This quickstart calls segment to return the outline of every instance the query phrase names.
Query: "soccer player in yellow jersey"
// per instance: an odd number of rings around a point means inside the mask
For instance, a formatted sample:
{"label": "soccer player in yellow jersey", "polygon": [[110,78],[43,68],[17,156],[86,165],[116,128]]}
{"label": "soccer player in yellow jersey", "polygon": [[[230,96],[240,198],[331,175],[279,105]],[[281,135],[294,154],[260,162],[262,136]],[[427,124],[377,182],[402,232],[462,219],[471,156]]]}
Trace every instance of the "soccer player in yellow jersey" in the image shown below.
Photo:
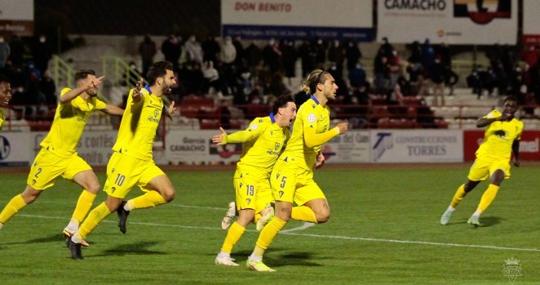
{"label": "soccer player in yellow jersey", "polygon": [[11,86],[9,81],[6,77],[2,76],[0,76],[0,130],[1,130],[4,123],[6,114],[5,115],[3,107],[7,107],[11,98]]}
{"label": "soccer player in yellow jersey", "polygon": [[519,159],[519,147],[520,137],[524,127],[523,122],[515,118],[515,113],[518,107],[516,98],[511,97],[507,97],[504,102],[503,111],[493,110],[477,122],[477,128],[486,127],[484,135],[484,140],[476,152],[476,159],[470,169],[467,182],[463,185],[459,186],[448,208],[441,216],[440,221],[441,225],[446,225],[450,219],[457,206],[465,196],[477,186],[480,182],[489,178],[491,182],[483,194],[476,210],[467,222],[475,226],[480,226],[480,217],[494,200],[503,180],[510,178],[510,163],[513,157],[513,164],[518,168],[520,164]]}
{"label": "soccer player in yellow jersey", "polygon": [[26,189],[20,194],[12,198],[0,213],[0,227],[25,206],[35,201],[43,191],[53,186],[59,176],[77,183],[84,189],[77,202],[71,220],[64,230],[64,235],[71,236],[78,228],[79,224],[84,218],[90,209],[100,186],[97,178],[91,167],[77,153],[77,146],[85,127],[88,118],[94,111],[99,110],[112,115],[121,115],[123,110],[113,105],[109,105],[97,98],[97,91],[103,77],[97,78],[93,70],[83,70],[75,73],[75,80],[77,85],[76,89],[64,88],[61,92],[54,119],[49,132],[40,144],[41,148],[32,165],[28,176]]}
{"label": "soccer player in yellow jersey", "polygon": [[238,266],[230,256],[232,249],[242,236],[247,225],[256,219],[256,213],[261,220],[261,212],[268,207],[273,200],[269,179],[273,167],[290,134],[288,129],[296,114],[296,106],[291,96],[279,96],[273,106],[270,116],[254,118],[246,130],[228,134],[221,128],[221,134],[216,135],[211,139],[215,144],[243,143],[243,153],[238,163],[234,178],[234,185],[236,197],[236,206],[239,212],[238,220],[232,224],[228,231],[220,252],[214,260],[217,265]]}
{"label": "soccer player in yellow jersey", "polygon": [[[336,127],[330,129],[330,111],[327,105],[328,100],[335,99],[338,87],[332,75],[324,70],[316,70],[310,73],[306,82],[311,98],[302,104],[299,109],[292,130],[292,135],[283,152],[278,159],[271,174],[270,180],[275,202],[275,215],[261,231],[254,250],[248,259],[247,264],[248,268],[257,271],[275,271],[262,263],[262,258],[265,251],[290,218],[315,223],[324,223],[329,219],[330,209],[324,193],[313,179],[313,169],[317,165],[322,146],[333,138],[348,131],[348,126],[346,122],[338,123]],[[293,202],[298,206],[293,209]]]}
{"label": "soccer player in yellow jersey", "polygon": [[[105,183],[104,190],[107,194],[106,200],[93,209],[69,241],[69,248],[73,259],[82,259],[81,243],[95,228],[99,223],[111,213],[118,210],[121,219],[120,224],[125,226],[125,221],[129,212],[135,209],[152,207],[167,203],[174,199],[175,191],[171,182],[164,172],[154,163],[152,148],[163,110],[163,96],[167,95],[176,84],[176,78],[173,72],[172,64],[168,62],[155,62],[148,71],[147,79],[150,85],[139,91],[133,91],[131,97],[131,106],[127,109],[130,113],[123,116],[130,116],[131,120],[122,120],[122,124],[129,124],[132,134],[121,146],[121,155],[114,165],[109,165],[110,172]],[[135,185],[139,186],[145,193],[124,203],[123,200]],[[174,113],[174,101],[168,109]]]}

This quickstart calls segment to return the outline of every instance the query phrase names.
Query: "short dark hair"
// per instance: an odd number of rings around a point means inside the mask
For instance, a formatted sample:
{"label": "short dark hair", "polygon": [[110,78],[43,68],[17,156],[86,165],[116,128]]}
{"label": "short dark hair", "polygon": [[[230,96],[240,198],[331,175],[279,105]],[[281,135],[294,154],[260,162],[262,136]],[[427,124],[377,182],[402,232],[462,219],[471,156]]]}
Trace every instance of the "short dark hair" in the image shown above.
{"label": "short dark hair", "polygon": [[74,78],[76,82],[80,80],[86,79],[88,76],[89,75],[96,75],[95,71],[91,69],[86,69],[88,70],[80,70],[76,72]]}
{"label": "short dark hair", "polygon": [[292,96],[288,95],[282,95],[278,97],[277,98],[273,105],[272,110],[273,114],[277,114],[280,107],[281,108],[286,107],[289,102],[295,102]]}
{"label": "short dark hair", "polygon": [[153,64],[152,65],[149,69],[146,75],[147,80],[150,85],[154,85],[156,81],[156,79],[165,75],[166,74],[166,70],[173,70],[173,66],[171,62],[165,61],[161,61]]}
{"label": "short dark hair", "polygon": [[509,101],[512,101],[518,103],[518,101],[517,97],[516,97],[512,95],[505,97],[504,101],[502,102],[505,103]]}
{"label": "short dark hair", "polygon": [[5,82],[10,83],[10,82],[9,78],[5,75],[4,74],[0,74],[0,82]]}

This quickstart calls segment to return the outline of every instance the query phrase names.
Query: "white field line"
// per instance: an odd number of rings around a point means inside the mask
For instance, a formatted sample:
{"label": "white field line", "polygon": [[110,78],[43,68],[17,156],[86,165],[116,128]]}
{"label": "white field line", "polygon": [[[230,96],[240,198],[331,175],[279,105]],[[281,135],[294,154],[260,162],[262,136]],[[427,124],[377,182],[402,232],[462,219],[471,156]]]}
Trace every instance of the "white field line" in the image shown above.
{"label": "white field line", "polygon": [[[323,239],[352,240],[385,243],[407,244],[449,247],[484,249],[508,251],[535,252],[540,252],[540,248],[522,248],[502,246],[486,245],[462,244],[424,241],[404,240],[361,237],[335,235],[329,235],[313,234],[290,232],[280,232],[285,235],[307,237]],[[193,229],[223,231],[217,226],[213,227],[201,226],[193,226],[157,223],[141,222],[130,222],[130,224],[149,226],[162,227],[189,229]],[[32,218],[53,219],[66,220],[66,217],[60,217],[41,215],[33,215],[21,214],[17,216]],[[103,222],[116,223],[115,221],[109,221],[106,220]]]}

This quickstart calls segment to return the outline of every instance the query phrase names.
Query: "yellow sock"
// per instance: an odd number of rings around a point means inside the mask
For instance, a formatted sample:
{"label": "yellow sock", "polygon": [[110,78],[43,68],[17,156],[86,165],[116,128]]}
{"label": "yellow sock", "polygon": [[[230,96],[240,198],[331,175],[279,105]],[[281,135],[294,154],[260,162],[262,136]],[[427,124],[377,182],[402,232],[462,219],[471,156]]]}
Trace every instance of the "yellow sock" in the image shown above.
{"label": "yellow sock", "polygon": [[166,200],[162,197],[160,193],[156,191],[149,191],[144,194],[129,200],[127,203],[126,209],[130,211],[134,209],[148,208],[157,206],[158,205],[165,204]]}
{"label": "yellow sock", "polygon": [[285,226],[287,222],[283,220],[276,216],[263,228],[260,234],[256,243],[255,249],[253,253],[257,256],[263,256],[264,252],[269,246],[275,238],[281,229]]}
{"label": "yellow sock", "polygon": [[100,222],[104,219],[111,213],[108,208],[104,202],[100,204],[90,212],[88,216],[84,221],[80,227],[79,230],[78,234],[80,235],[80,238],[85,239],[87,235],[91,233]]}
{"label": "yellow sock", "polygon": [[238,222],[234,222],[229,229],[225,239],[222,246],[221,251],[230,254],[234,246],[239,240],[241,238],[245,231],[245,227],[241,226]]}
{"label": "yellow sock", "polygon": [[313,210],[310,208],[306,206],[296,206],[298,207],[293,207],[291,213],[291,218],[295,220],[308,222],[317,223],[317,219],[315,214]]}
{"label": "yellow sock", "polygon": [[82,222],[90,210],[95,199],[96,196],[97,195],[86,190],[83,190],[78,199],[75,209],[73,213],[72,218],[73,219],[79,222],[79,223]]}
{"label": "yellow sock", "polygon": [[496,185],[492,184],[490,184],[482,196],[479,204],[477,210],[477,212],[482,213],[487,209],[494,200],[500,187]]}
{"label": "yellow sock", "polygon": [[466,194],[466,193],[464,190],[464,184],[462,184],[457,190],[454,195],[450,204],[452,208],[456,208]]}
{"label": "yellow sock", "polygon": [[4,208],[0,214],[0,223],[4,224],[21,209],[27,205],[23,198],[21,194],[20,194],[13,197]]}

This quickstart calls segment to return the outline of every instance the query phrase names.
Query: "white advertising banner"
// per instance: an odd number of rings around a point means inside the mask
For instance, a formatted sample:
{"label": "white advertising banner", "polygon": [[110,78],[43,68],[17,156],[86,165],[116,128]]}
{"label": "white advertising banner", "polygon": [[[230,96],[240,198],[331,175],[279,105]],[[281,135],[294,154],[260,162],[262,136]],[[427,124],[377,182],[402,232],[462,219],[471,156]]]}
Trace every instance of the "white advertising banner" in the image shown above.
{"label": "white advertising banner", "polygon": [[343,135],[337,137],[325,145],[323,149],[323,153],[326,158],[326,163],[365,163],[370,162],[370,145],[369,143],[370,135],[369,131],[351,131]]}
{"label": "white advertising banner", "polygon": [[239,159],[242,149],[240,144],[233,144],[221,146],[214,146],[209,139],[218,132],[217,131],[209,130],[171,130],[166,137],[166,144],[165,157],[169,163],[178,164],[216,164],[221,162],[228,163],[233,163]]}
{"label": "white advertising banner", "polygon": [[463,161],[463,130],[371,130],[371,150],[372,162],[383,163],[411,163],[426,162],[430,163],[459,162]]}
{"label": "white advertising banner", "polygon": [[269,38],[273,37],[298,38],[318,37],[323,38],[352,38],[360,40],[371,40],[373,35],[372,1],[343,0],[330,2],[326,0],[284,0],[279,2],[262,0],[221,0],[222,27],[223,35],[238,36],[245,38]]}
{"label": "white advertising banner", "polygon": [[464,44],[515,44],[517,39],[517,12],[518,8],[517,0],[486,0],[482,1],[472,0],[378,0],[378,19],[377,40],[381,41],[385,37],[392,43],[410,43],[414,41],[422,42],[427,38],[433,43]]}
{"label": "white advertising banner", "polygon": [[0,165],[28,165],[29,161],[32,160],[33,156],[31,141],[31,133],[11,132],[0,132]]}
{"label": "white advertising banner", "polygon": [[539,19],[540,11],[540,1],[536,0],[524,0],[523,3],[523,32],[524,42],[528,44],[540,44],[540,17]]}

